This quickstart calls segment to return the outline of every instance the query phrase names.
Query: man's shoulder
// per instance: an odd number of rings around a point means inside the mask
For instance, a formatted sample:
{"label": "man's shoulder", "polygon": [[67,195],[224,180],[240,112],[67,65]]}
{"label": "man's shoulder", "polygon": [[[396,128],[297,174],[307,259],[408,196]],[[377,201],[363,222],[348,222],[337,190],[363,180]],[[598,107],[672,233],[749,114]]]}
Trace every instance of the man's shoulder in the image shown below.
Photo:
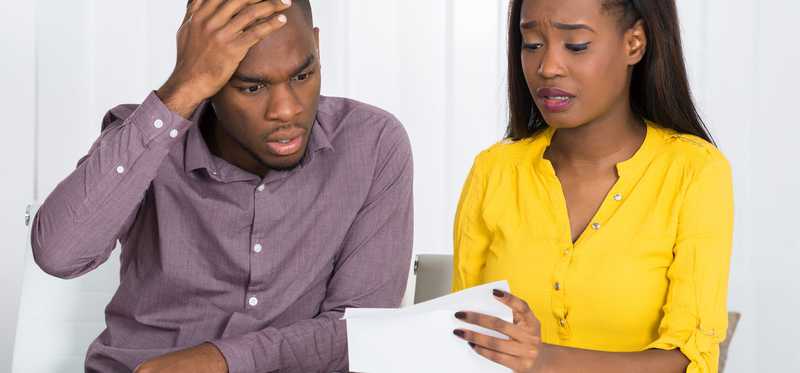
{"label": "man's shoulder", "polygon": [[395,131],[403,127],[400,121],[392,114],[385,110],[369,104],[352,99],[339,97],[321,96],[318,111],[318,116],[320,124],[326,129],[326,132],[333,134],[346,133],[354,131],[361,133],[362,135],[379,134],[387,130],[391,131]]}
{"label": "man's shoulder", "polygon": [[102,126],[101,130],[105,130],[111,125],[115,123],[119,123],[128,119],[141,105],[139,104],[120,104],[108,110],[104,117],[102,121]]}

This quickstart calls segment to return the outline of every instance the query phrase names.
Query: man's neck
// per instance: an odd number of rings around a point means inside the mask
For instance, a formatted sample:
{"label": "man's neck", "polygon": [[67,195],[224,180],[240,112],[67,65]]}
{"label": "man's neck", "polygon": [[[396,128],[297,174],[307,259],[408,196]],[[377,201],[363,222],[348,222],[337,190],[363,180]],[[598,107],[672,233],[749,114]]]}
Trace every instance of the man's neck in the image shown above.
{"label": "man's neck", "polygon": [[269,171],[269,169],[256,159],[240,144],[233,139],[224,129],[222,124],[218,119],[212,107],[209,106],[206,111],[202,116],[199,124],[205,141],[209,150],[212,154],[241,169],[264,178]]}

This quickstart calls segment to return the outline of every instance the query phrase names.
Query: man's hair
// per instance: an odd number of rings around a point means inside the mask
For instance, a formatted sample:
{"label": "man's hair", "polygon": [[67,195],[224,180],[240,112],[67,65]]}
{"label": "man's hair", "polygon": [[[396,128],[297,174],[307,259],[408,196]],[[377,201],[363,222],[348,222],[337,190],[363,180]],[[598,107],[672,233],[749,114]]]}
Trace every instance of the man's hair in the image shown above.
{"label": "man's hair", "polygon": [[293,0],[293,6],[299,6],[303,12],[306,17],[307,20],[312,27],[314,25],[312,8],[310,2],[310,0]]}

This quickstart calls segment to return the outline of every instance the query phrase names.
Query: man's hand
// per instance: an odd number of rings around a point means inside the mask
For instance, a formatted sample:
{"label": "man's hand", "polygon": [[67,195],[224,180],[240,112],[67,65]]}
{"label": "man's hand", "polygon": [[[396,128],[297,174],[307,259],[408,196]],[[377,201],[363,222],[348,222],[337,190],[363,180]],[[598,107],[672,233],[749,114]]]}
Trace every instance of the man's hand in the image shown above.
{"label": "man's hand", "polygon": [[540,323],[526,302],[511,294],[495,289],[494,294],[497,299],[513,310],[514,323],[509,323],[499,318],[472,312],[460,312],[456,314],[457,318],[468,323],[496,331],[511,338],[507,340],[496,338],[472,331],[460,329],[455,330],[454,334],[468,342],[476,352],[486,358],[511,369],[517,373],[536,372],[537,362],[542,345],[540,334]]}
{"label": "man's hand", "polygon": [[226,361],[224,357],[218,349],[212,344],[207,343],[193,348],[172,353],[144,362],[135,369],[134,373],[227,373],[228,369]]}
{"label": "man's hand", "polygon": [[273,32],[286,24],[287,16],[278,13],[291,7],[291,0],[191,0],[187,7],[187,13],[177,36],[177,61],[173,73],[164,85],[158,90],[157,94],[170,110],[187,119],[201,102],[213,96],[225,86],[251,48]]}

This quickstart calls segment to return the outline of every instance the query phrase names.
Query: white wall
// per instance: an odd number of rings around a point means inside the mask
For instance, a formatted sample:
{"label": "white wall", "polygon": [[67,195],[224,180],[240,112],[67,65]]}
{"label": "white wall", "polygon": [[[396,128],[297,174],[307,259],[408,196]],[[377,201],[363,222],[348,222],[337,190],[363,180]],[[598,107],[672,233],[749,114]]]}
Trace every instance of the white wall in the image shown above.
{"label": "white wall", "polygon": [[[792,70],[799,60],[792,26],[800,16],[800,3],[790,0],[679,0],[690,73],[697,99],[714,135],[734,165],[737,203],[735,250],[732,264],[730,306],[745,314],[732,347],[728,372],[788,372],[800,369],[800,355],[793,351],[800,329],[792,316],[800,314],[800,279],[793,275],[800,262],[800,241],[792,235],[800,205],[800,175],[794,162],[800,158],[794,139],[800,137],[797,116],[793,115],[794,87],[800,84],[800,74]],[[451,251],[451,222],[460,187],[475,154],[501,137],[505,118],[504,44],[506,0],[485,1],[314,0],[317,22],[322,29],[323,93],[357,98],[392,111],[405,123],[412,140],[416,162],[416,251],[446,253]],[[0,316],[0,372],[7,366],[16,315],[24,237],[21,215],[28,200],[45,197],[71,169],[97,135],[102,113],[119,102],[139,102],[168,76],[174,59],[174,33],[183,11],[183,1],[39,0],[27,2],[1,2],[0,23],[3,50],[15,50],[15,57],[4,60],[2,101],[10,124],[3,127],[13,135],[4,137],[0,155],[19,162],[3,162],[5,174],[20,175],[3,187],[0,229],[10,248],[0,265],[0,290],[4,296]],[[113,258],[101,271],[81,280],[66,283],[31,275],[33,294],[59,293],[57,300],[68,303],[58,322],[103,316],[101,306],[88,311],[69,299],[89,299],[99,305],[116,282],[116,262]],[[60,347],[65,357],[82,353],[86,343],[75,341],[73,348]],[[33,148],[34,129],[38,129],[35,169]],[[48,317],[26,310],[30,319]],[[88,343],[95,331],[79,335]]]}
{"label": "white wall", "polygon": [[33,199],[34,171],[34,159],[35,88],[35,23],[33,2],[0,1],[0,49],[4,51],[0,73],[0,108],[2,108],[3,134],[0,138],[0,173],[4,178],[0,192],[0,235],[3,239],[0,263],[0,335],[0,371],[6,371],[11,363],[11,354],[15,332],[18,303],[21,282],[25,242],[23,217],[26,205]]}

